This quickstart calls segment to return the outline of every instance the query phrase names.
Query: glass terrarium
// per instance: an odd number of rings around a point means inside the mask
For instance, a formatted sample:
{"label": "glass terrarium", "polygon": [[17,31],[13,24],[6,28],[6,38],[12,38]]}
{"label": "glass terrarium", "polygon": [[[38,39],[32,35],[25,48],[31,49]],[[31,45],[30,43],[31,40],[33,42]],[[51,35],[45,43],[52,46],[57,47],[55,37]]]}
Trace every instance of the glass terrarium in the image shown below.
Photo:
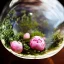
{"label": "glass terrarium", "polygon": [[21,58],[32,59],[42,59],[50,57],[54,55],[60,51],[63,47],[64,43],[64,17],[63,19],[64,15],[64,13],[63,15],[64,11],[63,6],[56,0],[54,0],[52,3],[52,0],[44,0],[40,1],[32,0],[13,0],[10,2],[8,2],[3,11],[0,17],[0,38],[2,43],[5,48],[13,54]]}

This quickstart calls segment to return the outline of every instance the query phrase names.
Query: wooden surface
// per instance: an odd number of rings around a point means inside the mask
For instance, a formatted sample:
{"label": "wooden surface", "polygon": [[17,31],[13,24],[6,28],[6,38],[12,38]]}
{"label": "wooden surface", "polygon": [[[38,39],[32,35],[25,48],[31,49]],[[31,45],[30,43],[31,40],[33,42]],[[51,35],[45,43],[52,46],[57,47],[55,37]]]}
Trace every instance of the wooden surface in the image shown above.
{"label": "wooden surface", "polygon": [[38,60],[31,60],[25,59],[21,59],[15,56],[6,50],[0,42],[0,64],[64,64],[64,48],[57,54],[54,56],[50,58]]}

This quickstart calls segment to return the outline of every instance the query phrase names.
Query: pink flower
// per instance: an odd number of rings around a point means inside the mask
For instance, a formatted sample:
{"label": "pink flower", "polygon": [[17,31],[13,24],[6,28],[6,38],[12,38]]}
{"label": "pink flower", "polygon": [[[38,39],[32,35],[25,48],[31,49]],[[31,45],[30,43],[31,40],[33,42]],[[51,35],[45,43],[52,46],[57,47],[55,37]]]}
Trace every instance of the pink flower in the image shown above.
{"label": "pink flower", "polygon": [[25,39],[29,39],[30,38],[30,34],[29,33],[25,33],[23,37]]}
{"label": "pink flower", "polygon": [[45,46],[45,42],[43,38],[39,36],[34,36],[30,41],[30,47],[33,49],[40,51],[44,50]]}
{"label": "pink flower", "polygon": [[17,41],[14,41],[10,42],[11,49],[15,52],[17,53],[21,53],[23,51],[23,47],[21,42]]}

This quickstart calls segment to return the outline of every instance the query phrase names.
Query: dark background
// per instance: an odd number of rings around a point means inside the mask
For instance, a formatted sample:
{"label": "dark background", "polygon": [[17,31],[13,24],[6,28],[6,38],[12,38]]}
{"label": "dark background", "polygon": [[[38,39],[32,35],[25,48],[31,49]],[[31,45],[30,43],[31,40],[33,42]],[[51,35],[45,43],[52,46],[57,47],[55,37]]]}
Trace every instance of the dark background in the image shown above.
{"label": "dark background", "polygon": [[[42,60],[44,59],[38,60],[27,60],[18,58],[13,55],[6,50],[1,43],[0,41],[0,64],[64,64],[64,48],[57,54],[54,56],[50,58],[46,59]],[[9,0],[0,0],[0,13],[1,13],[3,8],[7,2],[7,1],[11,1]],[[63,6],[64,4],[63,0],[59,0],[62,4]],[[53,3],[53,0],[52,1]]]}
{"label": "dark background", "polygon": [[[0,0],[0,14],[3,8],[7,2],[8,1],[12,1],[10,0]],[[64,1],[63,0],[58,0],[63,4],[64,6]],[[53,1],[54,0],[52,0],[52,1]]]}

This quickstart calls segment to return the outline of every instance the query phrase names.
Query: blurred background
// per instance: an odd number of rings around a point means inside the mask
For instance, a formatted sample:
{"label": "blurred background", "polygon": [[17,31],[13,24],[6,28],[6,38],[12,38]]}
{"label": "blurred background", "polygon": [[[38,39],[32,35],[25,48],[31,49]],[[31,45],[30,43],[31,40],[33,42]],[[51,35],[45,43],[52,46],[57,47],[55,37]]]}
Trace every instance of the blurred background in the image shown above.
{"label": "blurred background", "polygon": [[[1,43],[0,41],[0,64],[37,64],[35,63],[40,64],[64,64],[64,48],[57,54],[54,56],[50,58],[42,60],[43,59],[39,60],[27,60],[18,58],[13,55],[6,50]],[[3,8],[7,2],[7,1],[11,1],[9,0],[0,0],[0,14],[2,12]],[[62,5],[64,6],[64,4],[63,0],[59,0]]]}
{"label": "blurred background", "polygon": [[[12,1],[10,0],[0,0],[0,14],[3,8],[7,2],[8,1]],[[57,0],[60,1],[60,4],[61,2],[64,7],[64,0]]]}

